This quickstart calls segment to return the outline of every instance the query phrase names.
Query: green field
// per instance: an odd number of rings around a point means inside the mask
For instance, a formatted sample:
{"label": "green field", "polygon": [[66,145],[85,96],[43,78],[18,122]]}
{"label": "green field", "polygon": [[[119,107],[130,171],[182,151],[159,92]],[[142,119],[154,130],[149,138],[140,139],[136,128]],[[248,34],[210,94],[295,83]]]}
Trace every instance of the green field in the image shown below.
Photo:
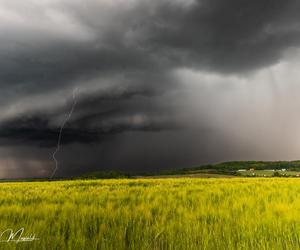
{"label": "green field", "polygon": [[0,231],[10,228],[16,231],[23,226],[25,230],[24,235],[35,233],[39,240],[30,242],[0,242],[0,249],[68,249],[73,250],[80,249],[110,249],[114,250],[123,249],[235,249],[300,249],[300,179],[292,178],[236,178],[218,179],[176,178],[170,179],[103,180],[81,181],[39,182],[17,183],[0,183]]}

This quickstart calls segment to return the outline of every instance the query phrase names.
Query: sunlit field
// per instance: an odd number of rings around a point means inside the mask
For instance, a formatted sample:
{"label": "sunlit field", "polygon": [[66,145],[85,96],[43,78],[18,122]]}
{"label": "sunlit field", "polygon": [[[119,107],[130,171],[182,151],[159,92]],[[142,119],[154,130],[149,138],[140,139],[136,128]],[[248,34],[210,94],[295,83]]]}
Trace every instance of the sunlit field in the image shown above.
{"label": "sunlit field", "polygon": [[39,240],[18,243],[14,241],[0,242],[0,249],[113,249],[221,249],[300,249],[300,180],[295,178],[259,178],[210,179],[179,178],[173,179],[69,181],[54,182],[0,183],[0,228],[1,232],[10,227],[15,232],[20,228],[24,227],[23,236],[34,233]]}

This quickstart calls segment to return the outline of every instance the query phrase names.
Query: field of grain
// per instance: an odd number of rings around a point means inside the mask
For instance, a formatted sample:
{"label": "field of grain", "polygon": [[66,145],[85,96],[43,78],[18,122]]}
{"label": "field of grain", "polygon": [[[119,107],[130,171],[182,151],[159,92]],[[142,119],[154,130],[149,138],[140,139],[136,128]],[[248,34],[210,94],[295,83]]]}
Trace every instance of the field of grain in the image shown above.
{"label": "field of grain", "polygon": [[270,178],[266,179],[252,178],[214,179],[177,178],[177,179],[105,180],[81,181],[11,183],[0,183],[0,231],[10,228],[15,231],[24,226],[25,234],[35,233],[39,240],[28,242],[0,242],[0,249],[68,249],[72,250],[81,249],[110,249],[114,250],[123,249],[184,249],[300,249],[300,179]]}

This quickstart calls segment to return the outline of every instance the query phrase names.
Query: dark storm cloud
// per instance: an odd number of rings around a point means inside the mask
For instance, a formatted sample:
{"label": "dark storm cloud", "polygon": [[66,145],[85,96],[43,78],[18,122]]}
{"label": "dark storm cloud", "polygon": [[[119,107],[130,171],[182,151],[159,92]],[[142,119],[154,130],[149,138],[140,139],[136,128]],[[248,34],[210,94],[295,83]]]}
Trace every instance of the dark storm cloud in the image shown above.
{"label": "dark storm cloud", "polygon": [[[1,144],[24,144],[29,146],[32,145],[44,147],[52,147],[56,146],[58,138],[59,130],[58,128],[53,128],[49,127],[48,122],[39,118],[30,118],[24,119],[25,118],[2,124],[1,128],[0,139]],[[94,128],[94,129],[85,128],[81,126],[81,129],[77,127],[76,120],[73,125],[77,128],[64,128],[63,133],[63,139],[61,143],[62,145],[76,142],[83,143],[91,143],[100,142],[106,139],[109,139],[108,136],[130,131],[154,132],[158,131],[175,129],[175,126],[168,121],[171,124],[160,122],[147,121],[143,123],[135,125],[125,121],[120,123],[112,124],[108,126]],[[93,117],[88,117],[93,121]]]}
{"label": "dark storm cloud", "polygon": [[[175,129],[187,128],[197,123],[203,135],[203,142],[196,142],[191,137],[191,146],[194,142],[202,149],[215,134],[220,134],[220,138],[226,137],[217,128],[206,129],[216,124],[207,114],[211,108],[204,105],[197,107],[200,111],[200,117],[195,117],[181,107],[183,97],[179,94],[185,91],[174,76],[174,72],[179,69],[190,69],[224,75],[237,75],[250,74],[254,71],[274,64],[281,60],[284,52],[291,47],[298,47],[300,43],[300,4],[294,0],[256,0],[252,1],[240,0],[182,0],[74,1],[60,0],[62,1],[28,2],[25,7],[23,2],[8,3],[0,0],[0,30],[1,34],[0,53],[0,145],[8,147],[30,145],[32,149],[31,156],[38,152],[40,147],[50,147],[55,146],[61,121],[66,114],[71,103],[62,100],[68,99],[73,88],[79,87],[81,91],[74,115],[65,128],[62,143],[72,148],[75,144],[82,150],[88,144],[99,145],[112,143],[106,153],[107,157],[112,156],[122,139],[136,131],[136,136],[128,136],[137,143],[131,149],[128,157],[123,153],[124,165],[133,168],[142,163],[141,159],[135,162],[133,153],[139,145],[147,142],[138,141],[137,136],[149,141],[146,133],[173,131],[168,144],[177,143]],[[154,150],[161,159],[168,150],[166,135],[161,152]],[[173,154],[189,154],[174,146]],[[226,149],[220,146],[218,155],[226,155]],[[97,158],[110,166],[109,159]],[[193,153],[188,159],[195,159],[197,154]],[[72,166],[72,157],[66,160]],[[92,157],[85,157],[86,162]]]}
{"label": "dark storm cloud", "polygon": [[[296,14],[300,9],[300,5],[296,0],[278,1],[271,1],[267,0],[259,1],[233,0],[229,1],[217,0],[199,0],[185,6],[183,1],[141,1],[128,10],[117,12],[119,16],[112,15],[115,19],[106,32],[105,42],[127,49],[133,46],[135,51],[143,51],[143,55],[151,56],[154,61],[165,68],[188,66],[215,71],[234,73],[251,70],[270,65],[280,59],[282,51],[290,46],[299,46],[299,19]],[[88,2],[91,9],[86,12],[74,8],[72,14],[92,29],[96,30],[101,26],[94,14],[99,6],[93,2]]]}
{"label": "dark storm cloud", "polygon": [[[80,104],[75,111],[80,115],[72,119],[71,123],[66,126],[63,131],[63,139],[60,144],[68,144],[76,142],[83,143],[90,143],[101,142],[109,138],[109,136],[129,131],[154,131],[171,130],[179,127],[169,110],[160,109],[159,113],[154,111],[159,107],[153,107],[154,103],[144,102],[140,99],[153,97],[154,93],[145,89],[141,91],[129,88],[120,92],[119,90],[111,91],[102,94],[96,93],[88,95],[82,95],[79,100]],[[51,110],[51,112],[46,114],[41,113],[29,114],[12,118],[0,124],[0,143],[5,144],[32,145],[44,147],[52,147],[56,146],[60,127],[50,122],[57,116],[66,113],[65,107],[63,110]],[[68,106],[71,106],[71,102]]]}
{"label": "dark storm cloud", "polygon": [[299,26],[299,17],[294,14],[300,10],[300,4],[296,1],[291,0],[285,1],[272,1],[266,0],[260,1],[233,0],[229,1],[217,0],[204,0],[198,1],[185,11],[180,6],[169,3],[163,4],[152,17],[148,28],[149,40],[145,43],[150,42],[149,48],[155,51],[166,57],[168,61],[175,66],[193,67],[198,69],[232,73],[238,73],[241,71],[247,71],[260,68],[277,62],[281,57],[283,50],[290,46],[298,46],[300,37]]}
{"label": "dark storm cloud", "polygon": [[55,6],[57,11],[61,11],[79,23],[93,35],[87,40],[76,40],[47,35],[44,40],[38,37],[44,34],[35,30],[29,30],[30,38],[25,37],[14,33],[15,26],[9,31],[5,31],[2,45],[0,47],[2,54],[1,58],[0,81],[2,86],[14,84],[28,85],[28,91],[40,91],[66,84],[79,78],[92,78],[96,75],[103,74],[117,74],[121,72],[142,72],[146,74],[140,79],[141,83],[147,78],[146,71],[164,72],[176,67],[187,67],[191,66],[201,69],[234,73],[255,69],[274,63],[279,59],[283,50],[290,46],[297,46],[299,42],[299,19],[297,14],[300,9],[300,5],[296,0],[276,1],[264,0],[260,1],[232,0],[228,1],[218,0],[205,0],[192,2],[185,6],[183,1],[148,1],[144,0],[121,5],[122,8],[108,7],[101,1],[86,1],[83,8],[83,3],[79,2],[73,4],[63,1]]}

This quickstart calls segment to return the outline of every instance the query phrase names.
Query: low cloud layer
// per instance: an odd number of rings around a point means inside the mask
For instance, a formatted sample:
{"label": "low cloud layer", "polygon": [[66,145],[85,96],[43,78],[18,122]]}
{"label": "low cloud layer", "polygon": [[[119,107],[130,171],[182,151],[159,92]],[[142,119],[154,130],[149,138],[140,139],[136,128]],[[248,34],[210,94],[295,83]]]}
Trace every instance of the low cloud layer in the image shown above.
{"label": "low cloud layer", "polygon": [[0,4],[0,66],[0,164],[2,177],[48,176],[54,168],[51,155],[56,145],[60,126],[72,104],[72,93],[75,88],[79,89],[76,108],[63,133],[61,151],[58,155],[60,162],[59,175],[73,175],[81,172],[105,169],[116,169],[142,172],[225,160],[254,159],[286,159],[299,158],[297,153],[298,145],[297,128],[300,124],[298,117],[298,76],[300,33],[299,3],[295,0],[279,1],[164,0],[93,0],[17,1],[9,2],[2,0]]}

